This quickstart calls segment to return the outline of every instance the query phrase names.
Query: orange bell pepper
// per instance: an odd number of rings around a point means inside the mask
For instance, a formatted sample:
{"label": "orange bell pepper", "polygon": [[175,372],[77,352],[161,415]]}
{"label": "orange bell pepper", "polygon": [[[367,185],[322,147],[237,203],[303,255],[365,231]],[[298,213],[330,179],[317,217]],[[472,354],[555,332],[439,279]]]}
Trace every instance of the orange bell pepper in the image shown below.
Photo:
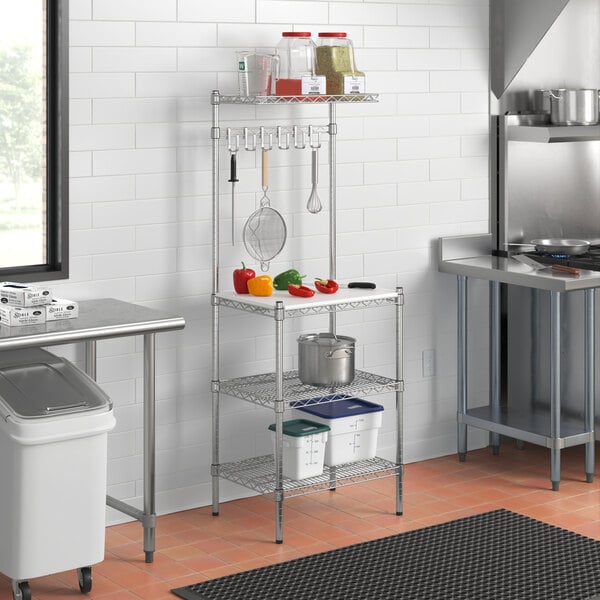
{"label": "orange bell pepper", "polygon": [[273,292],[273,281],[270,275],[260,275],[248,280],[247,284],[249,293],[255,296],[271,296]]}

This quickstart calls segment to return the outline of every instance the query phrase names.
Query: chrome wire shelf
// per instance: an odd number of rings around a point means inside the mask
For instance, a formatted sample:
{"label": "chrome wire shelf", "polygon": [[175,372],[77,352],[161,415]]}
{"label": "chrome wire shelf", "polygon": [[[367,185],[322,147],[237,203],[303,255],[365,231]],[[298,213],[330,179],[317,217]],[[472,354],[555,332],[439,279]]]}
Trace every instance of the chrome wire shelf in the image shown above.
{"label": "chrome wire shelf", "polygon": [[[327,304],[314,304],[296,305],[289,307],[284,306],[284,316],[289,317],[307,316],[311,315],[324,314],[334,311],[347,311],[395,304],[396,300],[396,295],[388,297],[384,297],[353,301],[347,300],[343,302]],[[254,304],[247,302],[238,300],[234,297],[216,294],[216,302],[221,306],[265,316],[274,317],[276,313],[275,304],[269,305]]]}
{"label": "chrome wire shelf", "polygon": [[360,103],[377,102],[379,94],[366,94],[346,95],[318,95],[312,96],[308,95],[302,96],[241,96],[219,95],[219,102],[223,104],[248,104],[252,105],[263,104],[286,104],[303,103],[308,104],[347,103]]}
{"label": "chrome wire shelf", "polygon": [[[283,372],[283,391],[284,403],[289,407],[297,407],[324,402],[330,402],[332,394],[353,396],[375,394],[391,391],[402,390],[402,382],[375,374],[357,370],[353,382],[348,385],[339,386],[334,389],[302,384],[298,377],[298,370]],[[275,372],[246,377],[242,377],[220,382],[219,391],[240,399],[263,406],[274,408],[277,397]]]}
{"label": "chrome wire shelf", "polygon": [[[333,467],[325,467],[322,475],[300,480],[295,480],[284,477],[283,482],[284,497],[292,497],[330,489],[332,487],[339,487],[382,478],[397,476],[401,467],[390,461],[376,457]],[[230,481],[263,494],[273,493],[275,488],[275,468],[273,454],[259,457],[244,459],[238,462],[226,463],[219,465],[219,477]]]}

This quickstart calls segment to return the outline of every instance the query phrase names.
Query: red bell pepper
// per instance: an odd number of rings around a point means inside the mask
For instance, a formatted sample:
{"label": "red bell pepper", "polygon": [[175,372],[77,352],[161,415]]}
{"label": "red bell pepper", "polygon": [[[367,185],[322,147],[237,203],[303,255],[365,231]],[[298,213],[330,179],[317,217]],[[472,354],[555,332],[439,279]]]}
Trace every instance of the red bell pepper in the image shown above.
{"label": "red bell pepper", "polygon": [[338,291],[339,287],[338,283],[331,279],[315,279],[315,286],[318,291],[322,293],[330,294],[334,293]]}
{"label": "red bell pepper", "polygon": [[315,295],[315,291],[307,286],[303,285],[295,284],[288,284],[288,291],[291,295],[299,297],[307,298],[311,297]]}
{"label": "red bell pepper", "polygon": [[256,276],[255,271],[249,268],[246,268],[244,262],[242,262],[242,269],[235,269],[233,272],[233,280],[234,288],[237,293],[244,294],[248,294],[249,292],[247,282]]}

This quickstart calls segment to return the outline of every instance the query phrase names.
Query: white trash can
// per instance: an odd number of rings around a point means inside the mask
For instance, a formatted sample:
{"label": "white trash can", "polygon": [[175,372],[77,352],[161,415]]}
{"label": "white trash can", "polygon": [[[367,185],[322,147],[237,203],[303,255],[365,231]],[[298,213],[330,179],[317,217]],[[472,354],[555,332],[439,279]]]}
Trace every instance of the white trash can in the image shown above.
{"label": "white trash can", "polygon": [[107,453],[107,434],[115,425],[111,402],[106,395],[92,379],[68,361],[40,348],[0,352],[0,500],[0,572],[13,579],[13,595],[18,600],[31,598],[28,579],[77,568],[81,592],[91,590],[91,565],[104,560]]}

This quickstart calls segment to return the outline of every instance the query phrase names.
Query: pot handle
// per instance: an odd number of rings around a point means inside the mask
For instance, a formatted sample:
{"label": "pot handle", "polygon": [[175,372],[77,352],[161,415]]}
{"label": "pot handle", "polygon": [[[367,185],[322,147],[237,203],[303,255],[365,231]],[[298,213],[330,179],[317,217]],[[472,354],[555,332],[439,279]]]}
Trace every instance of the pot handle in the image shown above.
{"label": "pot handle", "polygon": [[344,358],[348,356],[351,356],[353,351],[351,349],[343,348],[341,349],[337,349],[332,351],[325,354],[325,358],[329,359],[333,359]]}
{"label": "pot handle", "polygon": [[[557,100],[562,100],[563,96],[560,94],[557,95],[551,90],[542,89],[541,91],[544,97],[549,97],[553,98]],[[600,90],[599,93],[600,95]]]}

